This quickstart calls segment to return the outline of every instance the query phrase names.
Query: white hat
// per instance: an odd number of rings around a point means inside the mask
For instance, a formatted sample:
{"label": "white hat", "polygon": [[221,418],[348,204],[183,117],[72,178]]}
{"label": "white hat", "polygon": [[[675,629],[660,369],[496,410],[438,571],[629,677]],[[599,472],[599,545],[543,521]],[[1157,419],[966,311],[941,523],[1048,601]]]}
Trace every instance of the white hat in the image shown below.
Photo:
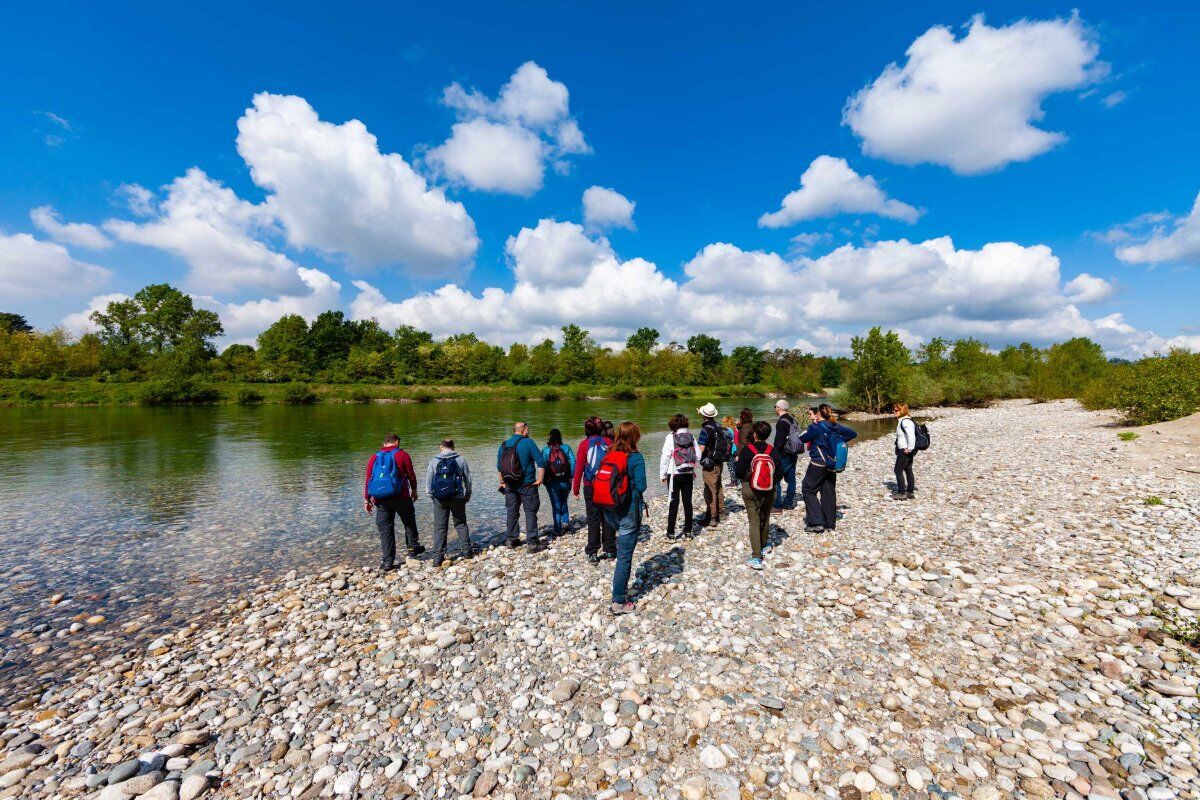
{"label": "white hat", "polygon": [[713,403],[709,402],[697,409],[698,413],[702,416],[708,418],[715,418],[719,412]]}

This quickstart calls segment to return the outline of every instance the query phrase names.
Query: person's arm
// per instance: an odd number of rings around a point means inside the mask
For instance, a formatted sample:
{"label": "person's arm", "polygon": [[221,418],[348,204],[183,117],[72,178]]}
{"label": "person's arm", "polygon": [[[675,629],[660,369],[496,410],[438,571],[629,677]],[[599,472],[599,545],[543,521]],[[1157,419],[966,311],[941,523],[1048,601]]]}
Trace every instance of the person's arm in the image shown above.
{"label": "person's arm", "polygon": [[503,491],[504,485],[504,480],[503,473],[501,469],[501,462],[504,450],[504,443],[502,442],[498,448],[496,462],[496,468],[498,480],[498,484]]}
{"label": "person's arm", "polygon": [[426,475],[426,490],[428,495],[432,496],[432,484],[436,470],[437,456],[431,458],[427,466]]}
{"label": "person's arm", "polygon": [[668,478],[668,473],[671,454],[673,450],[673,435],[669,433],[664,441],[659,465],[660,480],[665,483]]}
{"label": "person's arm", "polygon": [[461,474],[462,474],[465,496],[463,501],[469,501],[472,494],[472,485],[469,467],[466,460],[463,456],[459,455],[457,459]]}
{"label": "person's arm", "polygon": [[846,442],[851,441],[857,437],[857,432],[853,429],[838,423],[836,427],[839,433]]}
{"label": "person's arm", "polygon": [[806,430],[800,434],[800,440],[804,443],[811,443],[819,436],[819,429],[816,423],[810,423]]}
{"label": "person's arm", "polygon": [[410,455],[405,451],[398,449],[395,456],[398,468],[405,477],[410,487],[411,500],[418,500],[418,485],[414,466]]}
{"label": "person's arm", "polygon": [[365,505],[368,513],[372,510],[373,504],[369,492],[369,487],[370,477],[376,462],[377,454],[372,454],[368,462],[365,474],[363,492]]}
{"label": "person's arm", "polygon": [[569,466],[569,472],[574,475],[576,459],[574,451],[570,447],[564,446],[562,448],[568,460]]}
{"label": "person's arm", "polygon": [[646,464],[644,456],[640,453],[636,453],[636,458],[631,457],[630,466],[630,478],[634,488],[638,494],[644,493],[647,487],[647,483]]}
{"label": "person's arm", "polygon": [[708,437],[707,428],[702,426],[697,437],[698,451],[702,456],[706,449]]}
{"label": "person's arm", "polygon": [[577,498],[580,493],[584,466],[586,461],[586,453],[587,441],[586,437],[578,446],[577,455],[573,472],[573,493]]}
{"label": "person's arm", "polygon": [[754,455],[750,452],[750,443],[745,443],[739,450],[735,464],[735,475],[740,479],[746,479],[748,476],[748,469],[750,460]]}
{"label": "person's arm", "polygon": [[532,452],[532,456],[536,469],[534,486],[541,486],[544,481],[544,476],[546,461],[541,450],[530,439],[525,439],[529,443],[527,450]]}

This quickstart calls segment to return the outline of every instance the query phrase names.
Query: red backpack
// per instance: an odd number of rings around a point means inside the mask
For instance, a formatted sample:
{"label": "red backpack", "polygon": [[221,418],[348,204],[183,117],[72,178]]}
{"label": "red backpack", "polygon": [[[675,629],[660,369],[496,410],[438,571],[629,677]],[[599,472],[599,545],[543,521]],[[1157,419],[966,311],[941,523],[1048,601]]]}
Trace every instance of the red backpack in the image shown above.
{"label": "red backpack", "polygon": [[627,468],[629,453],[612,450],[606,454],[597,471],[592,485],[593,489],[592,501],[599,507],[615,509],[623,507],[630,497],[630,484]]}
{"label": "red backpack", "polygon": [[748,443],[746,447],[753,455],[749,466],[748,477],[752,489],[759,491],[767,491],[774,488],[775,461],[771,456],[772,446],[767,443],[765,451],[759,452],[753,445]]}

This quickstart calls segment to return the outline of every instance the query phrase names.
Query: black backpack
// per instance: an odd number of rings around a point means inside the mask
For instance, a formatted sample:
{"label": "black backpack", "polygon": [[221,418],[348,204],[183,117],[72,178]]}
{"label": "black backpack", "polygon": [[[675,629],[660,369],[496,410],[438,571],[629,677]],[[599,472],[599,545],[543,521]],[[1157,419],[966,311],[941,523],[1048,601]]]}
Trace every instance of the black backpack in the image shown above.
{"label": "black backpack", "polygon": [[723,429],[714,424],[703,426],[708,429],[708,433],[705,450],[705,455],[715,464],[723,464],[729,461],[732,448],[730,440]]}
{"label": "black backpack", "polygon": [[928,450],[931,444],[931,440],[929,431],[927,425],[923,423],[914,423],[915,439],[915,451],[921,451]]}
{"label": "black backpack", "polygon": [[501,477],[505,483],[516,485],[524,484],[525,477],[525,470],[515,445],[504,444],[500,462],[500,469]]}

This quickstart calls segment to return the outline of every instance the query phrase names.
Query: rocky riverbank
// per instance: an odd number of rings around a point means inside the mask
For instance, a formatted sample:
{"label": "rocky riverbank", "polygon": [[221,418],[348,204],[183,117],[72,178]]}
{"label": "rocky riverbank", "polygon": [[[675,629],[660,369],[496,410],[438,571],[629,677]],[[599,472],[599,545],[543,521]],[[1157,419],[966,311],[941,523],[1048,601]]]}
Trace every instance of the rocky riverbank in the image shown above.
{"label": "rocky riverbank", "polygon": [[638,614],[614,619],[605,611],[611,565],[594,568],[581,559],[582,535],[562,539],[540,556],[500,549],[438,571],[416,561],[385,577],[353,566],[277,581],[131,656],[87,657],[75,679],[26,696],[5,696],[0,714],[0,798],[95,796],[103,800],[237,797],[767,798],[1002,797],[1193,797],[1200,791],[1200,707],[1196,653],[1177,639],[1200,612],[1200,489],[1193,474],[1131,458],[1106,415],[1086,412],[1073,403],[1012,403],[982,411],[945,411],[932,426],[935,448],[917,460],[918,500],[888,501],[892,443],[884,439],[856,446],[840,484],[844,516],[836,536],[806,535],[799,511],[778,517],[764,573],[746,569],[746,523],[741,513],[685,542],[665,542],[660,505],[636,554]]}

